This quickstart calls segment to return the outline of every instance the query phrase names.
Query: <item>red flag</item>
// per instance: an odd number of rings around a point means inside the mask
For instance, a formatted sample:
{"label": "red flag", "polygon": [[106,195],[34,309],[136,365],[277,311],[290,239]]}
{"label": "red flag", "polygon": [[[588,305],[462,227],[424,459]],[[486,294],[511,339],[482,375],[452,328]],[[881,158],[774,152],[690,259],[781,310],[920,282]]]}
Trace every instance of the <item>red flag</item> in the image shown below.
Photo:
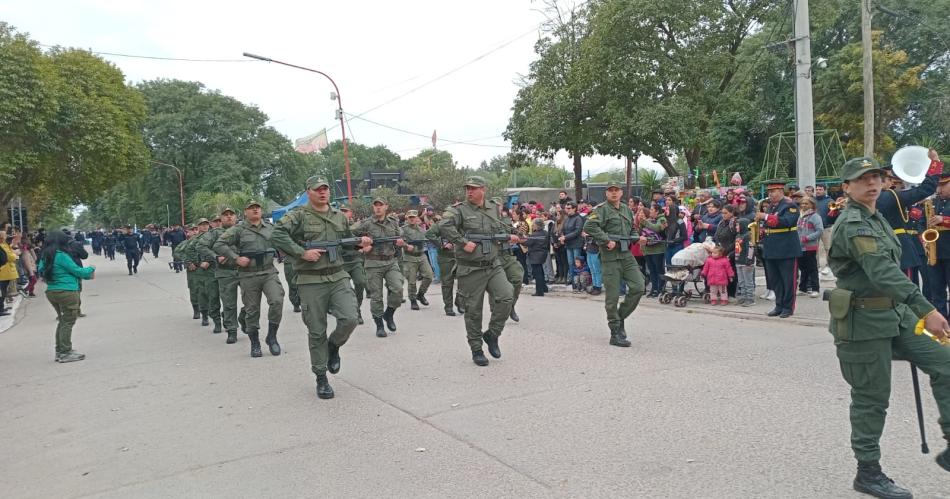
{"label": "red flag", "polygon": [[436,130],[434,130],[432,136],[432,147],[435,148],[436,148],[437,140],[437,135]]}

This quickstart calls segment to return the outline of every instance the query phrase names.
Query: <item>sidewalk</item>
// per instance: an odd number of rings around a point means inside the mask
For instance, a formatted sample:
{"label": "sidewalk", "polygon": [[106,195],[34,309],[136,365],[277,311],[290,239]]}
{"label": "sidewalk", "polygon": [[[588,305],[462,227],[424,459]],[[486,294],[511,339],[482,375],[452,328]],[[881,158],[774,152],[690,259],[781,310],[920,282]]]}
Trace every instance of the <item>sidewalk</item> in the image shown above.
{"label": "sidewalk", "polygon": [[19,294],[15,294],[13,303],[9,304],[9,315],[4,316],[0,316],[0,333],[2,333],[16,324],[17,320],[17,313],[20,309],[20,305],[24,302],[25,298]]}

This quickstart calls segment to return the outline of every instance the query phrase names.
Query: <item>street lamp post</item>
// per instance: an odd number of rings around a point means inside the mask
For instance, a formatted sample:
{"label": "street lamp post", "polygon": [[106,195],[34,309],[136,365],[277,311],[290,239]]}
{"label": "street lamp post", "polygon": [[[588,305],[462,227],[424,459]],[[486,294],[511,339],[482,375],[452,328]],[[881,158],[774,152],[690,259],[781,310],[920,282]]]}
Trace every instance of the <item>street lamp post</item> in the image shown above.
{"label": "street lamp post", "polygon": [[246,57],[279,64],[319,74],[323,76],[329,80],[333,86],[335,91],[331,98],[335,98],[338,104],[337,113],[337,117],[340,121],[343,145],[343,150],[347,188],[348,201],[352,206],[352,192],[350,170],[350,164],[348,152],[348,146],[345,133],[345,126],[341,95],[338,87],[334,80],[324,72],[309,68],[297,65],[246,52],[242,53]]}
{"label": "street lamp post", "polygon": [[151,163],[159,165],[173,168],[177,172],[179,179],[180,203],[180,207],[181,225],[185,227],[184,193],[183,195],[183,173],[178,167],[174,165],[153,160],[150,160]]}

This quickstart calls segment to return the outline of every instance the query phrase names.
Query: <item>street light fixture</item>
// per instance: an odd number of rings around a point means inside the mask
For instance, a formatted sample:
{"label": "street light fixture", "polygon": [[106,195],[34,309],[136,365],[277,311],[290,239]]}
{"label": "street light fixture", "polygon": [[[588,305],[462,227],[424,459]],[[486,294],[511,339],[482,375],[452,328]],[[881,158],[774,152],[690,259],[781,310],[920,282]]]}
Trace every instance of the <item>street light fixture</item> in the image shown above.
{"label": "street light fixture", "polygon": [[334,92],[331,92],[331,100],[335,100],[338,104],[336,112],[336,117],[340,122],[342,137],[345,168],[345,174],[347,185],[348,202],[352,205],[352,192],[350,170],[350,164],[348,152],[348,146],[345,133],[345,126],[341,95],[338,87],[334,80],[328,75],[321,71],[285,62],[246,52],[244,52],[243,56],[268,62],[279,64],[319,74],[328,79],[334,87]]}
{"label": "street light fixture", "polygon": [[159,165],[173,168],[177,172],[179,179],[180,202],[180,206],[181,224],[184,228],[185,224],[184,195],[183,192],[183,173],[178,167],[174,165],[153,160],[149,160],[151,163]]}

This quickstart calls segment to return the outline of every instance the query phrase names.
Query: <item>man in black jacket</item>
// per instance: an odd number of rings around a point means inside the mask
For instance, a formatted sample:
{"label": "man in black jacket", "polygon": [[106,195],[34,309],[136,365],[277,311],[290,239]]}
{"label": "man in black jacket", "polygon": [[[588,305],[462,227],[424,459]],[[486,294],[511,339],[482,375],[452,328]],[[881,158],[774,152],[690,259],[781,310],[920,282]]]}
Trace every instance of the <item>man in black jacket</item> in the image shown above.
{"label": "man in black jacket", "polygon": [[127,262],[128,271],[130,276],[137,272],[137,268],[140,260],[139,243],[139,239],[138,235],[134,233],[131,225],[126,225],[125,229],[125,233],[122,237],[120,244],[124,249]]}
{"label": "man in black jacket", "polygon": [[[79,232],[74,236],[68,228],[63,228],[62,231],[68,236],[70,236],[66,252],[70,257],[79,267],[83,267],[83,263],[82,260],[88,259],[88,253],[83,246],[84,238],[81,238]],[[81,312],[81,292],[80,294],[80,309],[76,317],[85,317],[86,315]],[[79,285],[81,291],[82,287],[82,283],[80,279]]]}
{"label": "man in black jacket", "polygon": [[575,258],[582,255],[584,239],[581,235],[583,231],[584,221],[582,217],[577,213],[577,206],[572,200],[564,204],[565,213],[567,215],[562,228],[562,234],[559,238],[559,242],[564,245],[567,252],[567,259],[569,272],[568,277],[568,282],[572,282],[575,274],[575,269],[573,263]]}

